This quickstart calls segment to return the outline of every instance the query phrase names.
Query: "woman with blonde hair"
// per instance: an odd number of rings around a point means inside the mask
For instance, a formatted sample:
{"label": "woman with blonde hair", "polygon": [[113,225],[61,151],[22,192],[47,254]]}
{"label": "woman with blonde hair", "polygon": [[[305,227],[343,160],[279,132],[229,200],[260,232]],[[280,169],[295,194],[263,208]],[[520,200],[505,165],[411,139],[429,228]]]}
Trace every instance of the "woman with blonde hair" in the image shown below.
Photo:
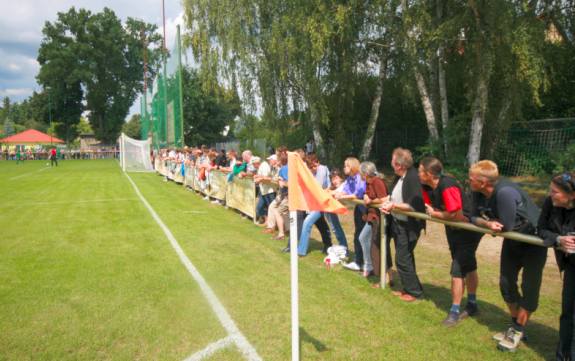
{"label": "woman with blonde hair", "polygon": [[[334,193],[334,197],[337,199],[357,199],[362,200],[364,196],[366,188],[366,182],[362,178],[360,172],[360,163],[358,159],[354,157],[348,157],[344,162],[344,172],[347,177],[344,182],[343,189],[339,192]],[[366,209],[365,205],[357,205],[354,209],[354,224],[355,228],[354,235],[354,253],[355,251],[354,261],[343,265],[345,268],[356,271],[360,271],[362,269],[364,262],[364,257],[359,239],[359,236],[365,224],[363,220],[363,215],[366,213]]]}

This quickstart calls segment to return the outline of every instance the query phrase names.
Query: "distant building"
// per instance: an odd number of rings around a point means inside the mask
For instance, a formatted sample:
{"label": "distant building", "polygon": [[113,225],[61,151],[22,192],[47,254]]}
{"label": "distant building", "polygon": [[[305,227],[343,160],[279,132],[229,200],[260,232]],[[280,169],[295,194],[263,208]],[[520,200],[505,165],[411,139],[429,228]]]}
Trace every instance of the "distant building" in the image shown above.
{"label": "distant building", "polygon": [[94,134],[92,133],[82,133],[84,134],[80,134],[80,151],[83,152],[91,150],[96,150],[100,146],[100,142],[96,139]]}

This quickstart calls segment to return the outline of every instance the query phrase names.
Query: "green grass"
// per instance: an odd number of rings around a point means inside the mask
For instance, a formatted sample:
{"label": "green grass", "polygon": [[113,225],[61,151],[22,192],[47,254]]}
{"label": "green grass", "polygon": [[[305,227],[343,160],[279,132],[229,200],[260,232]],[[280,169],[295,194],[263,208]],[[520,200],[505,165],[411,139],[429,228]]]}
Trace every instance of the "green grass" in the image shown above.
{"label": "green grass", "polygon": [[[63,161],[58,168],[46,169],[46,162],[27,162],[22,165],[0,162],[0,334],[0,359],[15,360],[37,359],[54,360],[130,359],[165,360],[182,359],[227,335],[198,288],[114,161]],[[440,325],[449,307],[449,257],[444,248],[419,246],[416,253],[418,270],[426,292],[425,300],[412,304],[402,303],[386,290],[373,290],[359,275],[338,268],[325,270],[318,242],[312,242],[313,253],[300,261],[300,315],[302,359],[313,360],[541,360],[551,359],[557,338],[557,321],[560,309],[560,282],[554,269],[547,269],[540,307],[528,329],[530,341],[514,354],[503,354],[496,350],[491,335],[505,328],[508,318],[497,287],[498,259],[480,257],[480,316],[447,330]],[[172,232],[190,259],[213,289],[245,336],[264,360],[286,360],[291,357],[289,257],[278,251],[285,245],[260,233],[259,229],[233,211],[209,203],[178,185],[164,182],[155,174],[129,174],[146,198]],[[214,354],[211,360],[240,360],[242,354],[231,346]]]}

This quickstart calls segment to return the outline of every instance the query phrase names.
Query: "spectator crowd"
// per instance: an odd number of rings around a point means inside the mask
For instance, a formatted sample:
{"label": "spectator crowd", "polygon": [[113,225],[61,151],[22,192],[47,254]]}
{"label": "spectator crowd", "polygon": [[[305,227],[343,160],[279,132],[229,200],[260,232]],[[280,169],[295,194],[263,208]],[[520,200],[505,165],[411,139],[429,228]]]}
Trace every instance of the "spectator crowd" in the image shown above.
{"label": "spectator crowd", "polygon": [[[535,245],[504,237],[501,253],[499,283],[501,295],[509,309],[509,326],[493,336],[499,350],[514,352],[526,336],[525,330],[530,318],[539,306],[539,295],[548,246],[554,248],[557,262],[563,273],[562,309],[560,319],[560,335],[555,360],[575,360],[575,172],[568,171],[551,177],[549,194],[540,210],[520,186],[499,175],[498,166],[491,160],[482,160],[470,166],[468,173],[469,191],[455,178],[447,174],[440,159],[425,156],[416,165],[409,149],[397,148],[393,151],[391,165],[395,177],[388,185],[374,163],[351,157],[346,158],[341,169],[330,169],[314,154],[315,146],[310,139],[304,149],[293,150],[302,158],[320,186],[335,198],[353,206],[354,237],[348,241],[337,214],[317,211],[306,212],[298,211],[298,255],[303,258],[308,254],[312,228],[317,228],[321,237],[323,254],[339,254],[347,260],[342,266],[373,281],[379,279],[384,271],[395,296],[406,302],[415,302],[425,295],[417,271],[414,252],[426,221],[406,216],[405,211],[425,213],[434,219],[475,224],[491,233],[512,232],[541,237],[542,245]],[[185,178],[186,169],[194,169],[202,191],[210,187],[210,172],[217,170],[225,173],[227,182],[233,182],[234,178],[251,178],[256,186],[257,203],[254,221],[275,240],[286,241],[289,230],[288,187],[288,149],[282,145],[266,158],[254,156],[251,151],[217,150],[203,146],[183,149],[163,149],[152,154],[153,159],[168,164],[168,172]],[[476,252],[483,233],[445,225],[445,234],[451,257],[450,271],[452,304],[443,322],[444,326],[451,327],[469,317],[475,317],[480,311],[477,303],[479,282]],[[386,270],[381,270],[381,247],[387,248]],[[386,232],[388,244],[381,244],[381,232]],[[332,245],[332,233],[337,241],[337,246]],[[288,241],[283,252],[290,252]],[[380,283],[375,281],[371,287],[379,287]],[[395,254],[390,253],[392,241]],[[395,263],[396,273],[390,272]],[[211,200],[219,204],[226,201]],[[399,282],[392,277],[398,274]],[[383,216],[386,227],[382,229]]]}

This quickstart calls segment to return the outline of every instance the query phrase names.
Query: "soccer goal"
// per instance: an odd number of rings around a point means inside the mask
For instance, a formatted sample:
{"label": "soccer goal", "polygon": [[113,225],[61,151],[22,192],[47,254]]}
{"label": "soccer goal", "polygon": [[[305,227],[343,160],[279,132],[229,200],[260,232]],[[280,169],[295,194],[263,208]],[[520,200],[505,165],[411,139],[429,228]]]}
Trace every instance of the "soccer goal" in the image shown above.
{"label": "soccer goal", "polygon": [[122,133],[119,139],[120,161],[120,165],[123,171],[138,171],[142,172],[153,171],[150,155],[150,151],[151,141],[149,140],[142,141],[133,139]]}

